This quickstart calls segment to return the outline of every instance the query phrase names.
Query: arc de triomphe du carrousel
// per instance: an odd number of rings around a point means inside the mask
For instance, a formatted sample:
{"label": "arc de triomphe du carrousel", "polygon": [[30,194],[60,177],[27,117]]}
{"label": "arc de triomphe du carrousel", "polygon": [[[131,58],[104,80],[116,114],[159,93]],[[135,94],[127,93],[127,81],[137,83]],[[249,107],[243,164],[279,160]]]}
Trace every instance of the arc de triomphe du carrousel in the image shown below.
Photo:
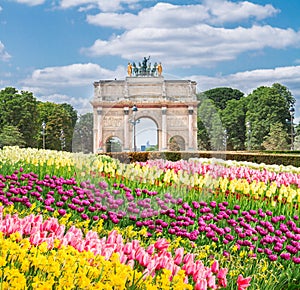
{"label": "arc de triomphe du carrousel", "polygon": [[134,63],[128,63],[127,75],[124,80],[102,80],[94,82],[94,96],[92,101],[94,121],[94,153],[107,152],[108,150],[107,142],[113,138],[118,138],[121,145],[121,151],[136,151],[135,127],[141,118],[149,118],[156,124],[157,130],[154,134],[157,134],[157,145],[159,151],[165,151],[170,149],[170,142],[176,142],[179,146],[179,150],[197,150],[197,107],[198,103],[196,95],[196,82],[189,80],[165,80],[163,75],[161,63],[156,63],[152,66],[148,58],[144,57],[143,61],[138,66]]}

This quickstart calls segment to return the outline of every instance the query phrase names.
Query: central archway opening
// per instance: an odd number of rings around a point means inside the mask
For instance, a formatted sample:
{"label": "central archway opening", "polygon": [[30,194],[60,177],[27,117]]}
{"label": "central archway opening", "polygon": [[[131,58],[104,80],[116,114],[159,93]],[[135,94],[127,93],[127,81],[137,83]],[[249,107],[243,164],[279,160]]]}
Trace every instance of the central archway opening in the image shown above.
{"label": "central archway opening", "polygon": [[[136,143],[137,151],[154,151],[158,150],[158,126],[151,118],[143,117],[139,119],[139,123],[136,124]],[[133,142],[134,144],[134,139]]]}

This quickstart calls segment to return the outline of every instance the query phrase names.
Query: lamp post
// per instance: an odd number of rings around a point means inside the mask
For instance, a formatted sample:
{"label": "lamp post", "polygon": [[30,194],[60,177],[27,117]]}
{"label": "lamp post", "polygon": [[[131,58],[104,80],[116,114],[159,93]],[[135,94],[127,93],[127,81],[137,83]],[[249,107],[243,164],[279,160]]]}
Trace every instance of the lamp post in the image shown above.
{"label": "lamp post", "polygon": [[248,138],[247,139],[247,150],[249,151],[251,148],[251,123],[248,121],[246,124]]}
{"label": "lamp post", "polygon": [[42,123],[42,131],[43,145],[43,149],[45,149],[45,134],[46,124],[44,120]]}
{"label": "lamp post", "polygon": [[289,111],[291,119],[290,118],[291,126],[291,151],[295,150],[294,149],[294,130],[293,126],[294,127],[293,123],[295,110],[292,106]]}
{"label": "lamp post", "polygon": [[133,119],[130,120],[130,122],[133,126],[133,135],[134,147],[134,151],[135,153],[137,149],[136,144],[136,126],[139,122],[140,124],[140,120],[136,120],[136,114],[138,110],[137,106],[135,105],[133,105],[132,109],[132,113]]}
{"label": "lamp post", "polygon": [[63,129],[61,129],[60,136],[61,146],[61,150],[64,150],[65,148],[65,137]]}

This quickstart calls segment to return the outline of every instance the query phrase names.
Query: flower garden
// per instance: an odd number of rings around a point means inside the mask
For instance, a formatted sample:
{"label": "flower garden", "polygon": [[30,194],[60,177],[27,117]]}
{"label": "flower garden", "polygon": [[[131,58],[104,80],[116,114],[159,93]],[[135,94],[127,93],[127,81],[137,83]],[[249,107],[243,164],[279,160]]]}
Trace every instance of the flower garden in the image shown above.
{"label": "flower garden", "polygon": [[194,159],[171,162],[163,160],[151,160],[147,162],[125,164],[106,156],[87,155],[57,151],[4,147],[0,152],[0,283],[1,289],[236,289],[300,289],[300,236],[299,215],[300,193],[300,169],[289,166],[279,166],[209,159]]}

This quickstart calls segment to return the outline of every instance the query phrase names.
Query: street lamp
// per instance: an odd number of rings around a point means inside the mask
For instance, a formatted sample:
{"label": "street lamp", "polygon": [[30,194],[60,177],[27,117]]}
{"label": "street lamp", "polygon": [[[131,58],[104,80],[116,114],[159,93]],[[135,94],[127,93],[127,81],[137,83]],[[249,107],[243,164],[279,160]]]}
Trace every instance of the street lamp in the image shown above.
{"label": "street lamp", "polygon": [[42,131],[43,145],[43,149],[45,149],[45,134],[46,124],[44,120],[42,123]]}
{"label": "street lamp", "polygon": [[130,122],[133,126],[133,130],[134,146],[134,152],[138,151],[137,150],[136,143],[136,126],[139,122],[140,124],[140,120],[136,120],[136,114],[138,110],[137,106],[135,105],[133,105],[132,110],[133,119],[130,120]]}
{"label": "street lamp", "polygon": [[246,124],[248,138],[246,139],[248,139],[247,142],[247,150],[249,151],[251,148],[251,123],[248,121]]}
{"label": "street lamp", "polygon": [[291,119],[290,118],[291,126],[291,151],[295,150],[294,149],[294,130],[293,126],[294,127],[293,123],[295,110],[292,106],[289,111]]}
{"label": "street lamp", "polygon": [[61,129],[60,137],[61,145],[61,150],[64,150],[65,148],[65,137],[63,129]]}

